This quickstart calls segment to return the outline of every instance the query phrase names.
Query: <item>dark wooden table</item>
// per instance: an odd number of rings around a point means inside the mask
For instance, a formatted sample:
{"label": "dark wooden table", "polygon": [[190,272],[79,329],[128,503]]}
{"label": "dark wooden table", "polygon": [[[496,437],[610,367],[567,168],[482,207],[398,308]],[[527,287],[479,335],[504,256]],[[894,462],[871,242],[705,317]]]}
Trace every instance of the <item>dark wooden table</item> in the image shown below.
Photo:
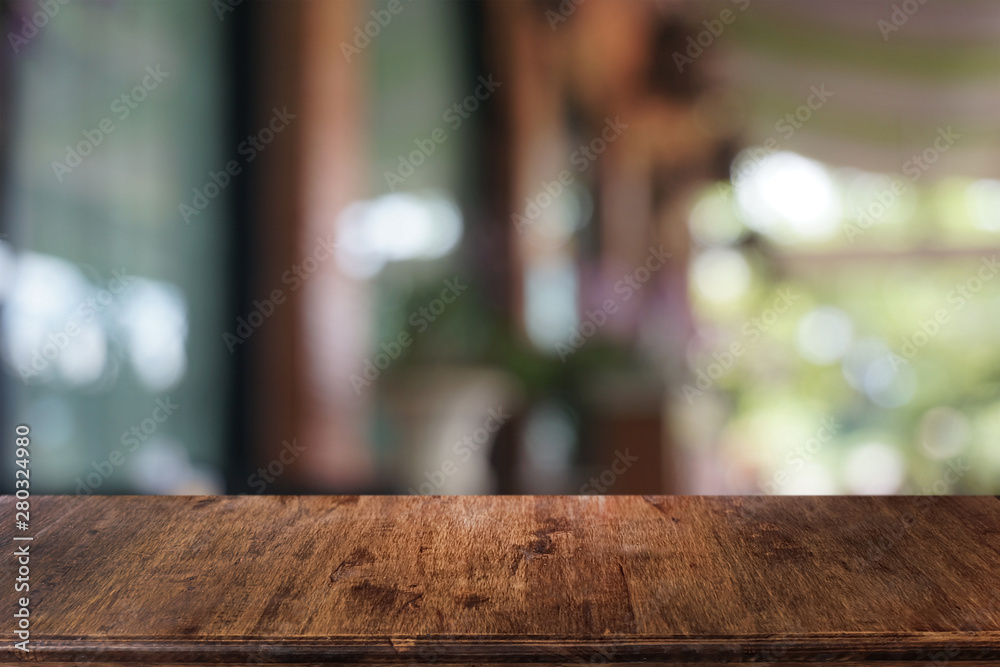
{"label": "dark wooden table", "polygon": [[30,555],[30,654],[14,649],[16,548],[13,498],[0,500],[3,548],[7,561],[0,661],[172,664],[207,663],[383,663],[522,664],[808,662],[943,665],[1000,664],[1000,498],[552,497],[41,497],[32,499]]}

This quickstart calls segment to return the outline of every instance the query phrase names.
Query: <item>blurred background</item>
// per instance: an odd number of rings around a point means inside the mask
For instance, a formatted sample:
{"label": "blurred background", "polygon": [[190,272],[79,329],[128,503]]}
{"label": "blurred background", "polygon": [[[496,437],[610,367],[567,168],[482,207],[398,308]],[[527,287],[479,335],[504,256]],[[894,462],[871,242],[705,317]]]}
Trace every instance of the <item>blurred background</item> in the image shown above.
{"label": "blurred background", "polygon": [[31,426],[33,489],[49,493],[564,493],[901,494],[1000,493],[1000,154],[1000,2],[557,0],[203,0],[4,0],[0,8],[0,311],[2,486],[12,490],[14,425]]}

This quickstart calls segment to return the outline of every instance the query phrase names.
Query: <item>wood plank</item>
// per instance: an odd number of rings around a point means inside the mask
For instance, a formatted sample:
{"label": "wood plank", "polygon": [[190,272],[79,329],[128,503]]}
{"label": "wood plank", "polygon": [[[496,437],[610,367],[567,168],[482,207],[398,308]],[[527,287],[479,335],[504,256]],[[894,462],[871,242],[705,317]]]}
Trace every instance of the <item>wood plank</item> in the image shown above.
{"label": "wood plank", "polygon": [[[804,498],[750,497],[252,497],[232,497],[37,497],[32,500],[31,595],[33,661],[182,663],[205,662],[431,662],[471,663],[658,662],[711,664],[768,661],[1000,661],[1000,499],[992,497]],[[13,551],[14,499],[0,498],[0,532],[6,552]],[[29,657],[13,648],[12,622],[3,622],[0,662]],[[13,585],[7,587],[7,609],[14,607]]]}

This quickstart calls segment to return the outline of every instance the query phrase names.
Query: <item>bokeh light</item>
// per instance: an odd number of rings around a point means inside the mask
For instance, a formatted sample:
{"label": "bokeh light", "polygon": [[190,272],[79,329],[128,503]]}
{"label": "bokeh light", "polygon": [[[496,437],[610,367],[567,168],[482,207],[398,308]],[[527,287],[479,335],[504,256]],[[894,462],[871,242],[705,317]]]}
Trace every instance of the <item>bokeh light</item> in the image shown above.
{"label": "bokeh light", "polygon": [[820,163],[791,152],[777,152],[764,158],[755,164],[745,164],[751,160],[748,152],[737,160],[736,172],[747,174],[736,181],[735,192],[741,214],[749,226],[780,243],[826,239],[837,231],[842,215],[840,195],[826,168]]}

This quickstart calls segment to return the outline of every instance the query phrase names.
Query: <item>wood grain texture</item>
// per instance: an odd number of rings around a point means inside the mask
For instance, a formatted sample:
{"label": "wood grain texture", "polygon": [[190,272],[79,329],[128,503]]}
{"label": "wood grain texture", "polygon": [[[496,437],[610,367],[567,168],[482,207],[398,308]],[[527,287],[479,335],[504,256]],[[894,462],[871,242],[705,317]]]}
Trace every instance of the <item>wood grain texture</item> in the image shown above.
{"label": "wood grain texture", "polygon": [[[31,655],[13,650],[13,622],[0,620],[0,661],[195,663],[561,663],[646,662],[701,664],[820,661],[897,663],[1000,662],[1000,499],[992,497],[847,498],[709,497],[251,497],[35,497],[32,502]],[[0,499],[0,527],[5,553],[13,551],[14,499]],[[14,609],[13,565],[7,567],[6,610]]]}

